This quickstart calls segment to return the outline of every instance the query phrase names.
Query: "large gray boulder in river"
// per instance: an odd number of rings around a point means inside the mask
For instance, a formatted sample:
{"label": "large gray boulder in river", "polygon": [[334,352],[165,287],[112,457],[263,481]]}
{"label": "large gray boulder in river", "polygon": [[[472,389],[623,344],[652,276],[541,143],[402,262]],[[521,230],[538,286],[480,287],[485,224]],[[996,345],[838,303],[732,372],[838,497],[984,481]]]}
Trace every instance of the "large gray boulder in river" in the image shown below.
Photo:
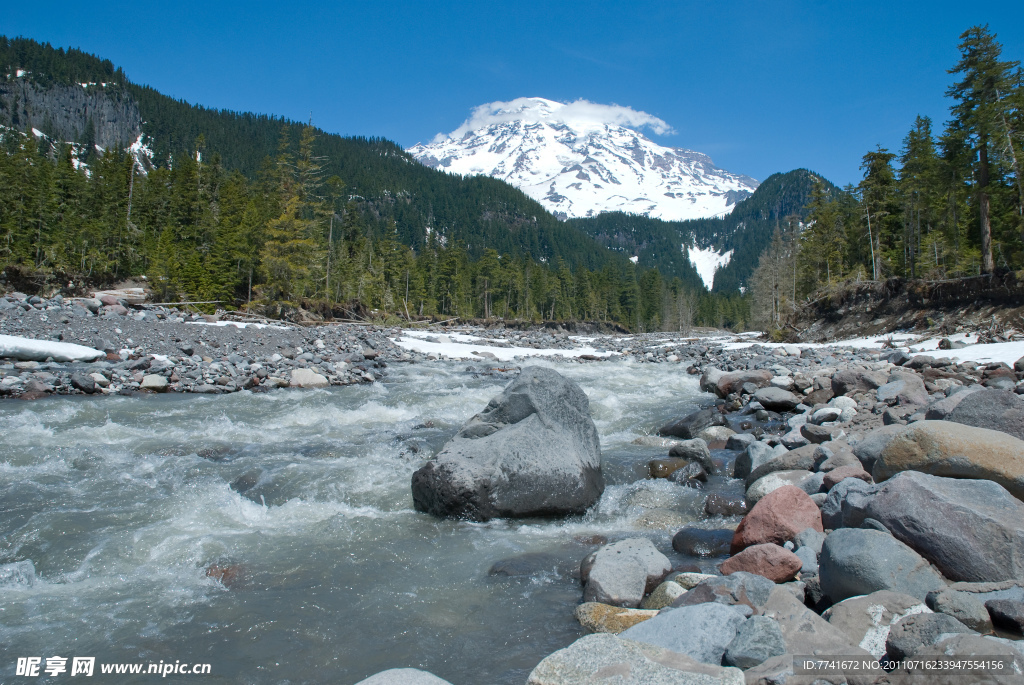
{"label": "large gray boulder in river", "polygon": [[597,501],[604,489],[598,433],[590,416],[588,398],[579,386],[553,370],[540,367],[526,367],[518,377],[480,413],[470,419],[436,457],[413,474],[412,491],[415,509],[444,517],[456,517],[482,521],[498,517],[520,517],[580,514]]}

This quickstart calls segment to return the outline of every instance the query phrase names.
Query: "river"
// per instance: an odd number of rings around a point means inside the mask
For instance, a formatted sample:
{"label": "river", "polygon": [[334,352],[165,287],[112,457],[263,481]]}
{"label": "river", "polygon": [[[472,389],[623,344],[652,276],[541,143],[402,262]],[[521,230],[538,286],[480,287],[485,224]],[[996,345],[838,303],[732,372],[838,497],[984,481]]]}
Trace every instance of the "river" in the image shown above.
{"label": "river", "polygon": [[[11,681],[17,657],[87,657],[102,663],[210,663],[210,683],[353,683],[382,669],[407,666],[424,668],[458,685],[521,684],[540,659],[584,634],[571,614],[582,593],[573,571],[598,536],[649,535],[666,554],[678,523],[698,517],[707,491],[645,479],[646,462],[666,450],[632,445],[632,440],[693,409],[704,395],[680,365],[621,362],[552,365],[586,390],[602,444],[607,491],[591,513],[574,519],[476,523],[435,519],[412,509],[410,474],[510,380],[510,374],[476,375],[454,361],[392,366],[383,382],[322,390],[212,396],[72,397],[0,403],[0,633],[2,680]],[[489,576],[492,563],[527,553],[544,553],[527,576]],[[115,682],[153,682],[153,676],[119,676]],[[732,486],[717,476],[710,489]]]}

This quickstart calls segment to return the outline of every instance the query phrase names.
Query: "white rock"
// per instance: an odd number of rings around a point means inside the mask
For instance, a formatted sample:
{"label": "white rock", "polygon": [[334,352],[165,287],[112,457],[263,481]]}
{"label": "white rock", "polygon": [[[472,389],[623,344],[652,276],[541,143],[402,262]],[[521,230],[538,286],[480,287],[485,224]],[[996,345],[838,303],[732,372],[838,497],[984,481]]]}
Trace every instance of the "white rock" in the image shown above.
{"label": "white rock", "polygon": [[836,409],[843,410],[849,408],[856,410],[857,406],[857,402],[850,397],[842,396],[832,398],[828,403],[828,406],[838,408]]}
{"label": "white rock", "polygon": [[294,387],[309,388],[321,388],[329,386],[328,378],[309,369],[300,368],[292,370],[290,386]]}
{"label": "white rock", "polygon": [[794,381],[792,377],[788,376],[775,376],[770,380],[771,385],[782,389],[789,390],[794,386]]}
{"label": "white rock", "polygon": [[140,389],[156,392],[165,392],[168,388],[168,379],[163,376],[156,374],[145,375],[140,385]]}

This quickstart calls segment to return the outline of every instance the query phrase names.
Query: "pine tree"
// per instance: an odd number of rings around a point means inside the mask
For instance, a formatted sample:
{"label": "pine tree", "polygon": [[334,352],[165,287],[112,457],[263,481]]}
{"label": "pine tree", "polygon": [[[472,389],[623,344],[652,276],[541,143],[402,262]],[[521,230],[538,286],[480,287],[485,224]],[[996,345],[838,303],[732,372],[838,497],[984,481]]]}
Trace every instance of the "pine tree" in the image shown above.
{"label": "pine tree", "polygon": [[[1001,46],[986,26],[973,26],[960,36],[961,59],[948,73],[961,75],[961,80],[948,89],[947,94],[957,101],[951,109],[955,127],[964,132],[976,156],[974,163],[979,233],[981,248],[981,273],[990,273],[994,270],[991,197],[990,190],[995,160],[990,158],[997,153],[1001,127],[1012,139],[1013,135],[1004,125],[1010,118],[1010,99],[1008,95],[1014,91],[1014,70],[1019,66],[1019,62],[1000,61]],[[1014,152],[1012,144],[1009,151]]]}

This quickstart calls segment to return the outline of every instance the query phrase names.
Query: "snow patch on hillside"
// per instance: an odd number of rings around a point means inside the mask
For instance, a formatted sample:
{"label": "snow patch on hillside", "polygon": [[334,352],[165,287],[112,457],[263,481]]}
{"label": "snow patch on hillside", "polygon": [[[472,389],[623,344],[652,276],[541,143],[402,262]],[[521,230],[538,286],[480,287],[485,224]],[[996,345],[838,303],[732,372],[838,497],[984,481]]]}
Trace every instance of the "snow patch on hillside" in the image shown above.
{"label": "snow patch on hillside", "polygon": [[689,260],[696,270],[706,288],[711,291],[714,280],[716,270],[729,264],[734,250],[729,250],[723,253],[719,253],[713,248],[703,248],[683,245],[684,249],[687,253]]}

